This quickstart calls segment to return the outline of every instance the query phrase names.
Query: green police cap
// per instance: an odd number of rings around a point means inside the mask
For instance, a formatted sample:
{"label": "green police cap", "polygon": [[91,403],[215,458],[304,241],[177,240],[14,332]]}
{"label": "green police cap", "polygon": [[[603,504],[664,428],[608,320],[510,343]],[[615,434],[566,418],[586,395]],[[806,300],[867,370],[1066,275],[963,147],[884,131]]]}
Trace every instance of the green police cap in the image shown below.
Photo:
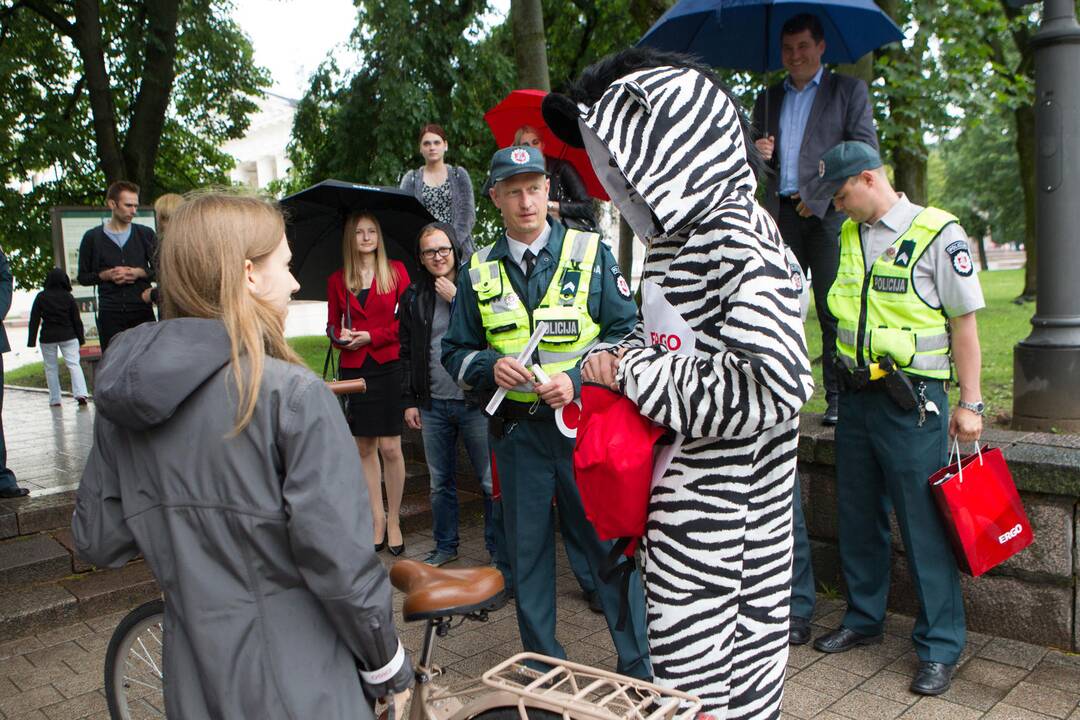
{"label": "green police cap", "polygon": [[824,154],[819,164],[819,178],[823,186],[822,190],[829,198],[850,178],[864,171],[882,167],[883,163],[877,150],[868,144],[857,141],[846,141],[835,146]]}
{"label": "green police cap", "polygon": [[531,173],[539,173],[547,175],[544,157],[539,149],[529,146],[515,146],[498,150],[492,157],[488,182],[489,186],[518,174]]}

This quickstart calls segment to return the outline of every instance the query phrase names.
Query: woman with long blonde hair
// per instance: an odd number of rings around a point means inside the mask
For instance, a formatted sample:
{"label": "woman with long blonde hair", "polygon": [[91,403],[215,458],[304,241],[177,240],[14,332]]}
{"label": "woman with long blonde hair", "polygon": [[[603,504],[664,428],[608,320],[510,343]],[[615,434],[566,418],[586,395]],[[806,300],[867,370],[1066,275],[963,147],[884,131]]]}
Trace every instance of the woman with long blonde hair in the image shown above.
{"label": "woman with long blonde hair", "polygon": [[[327,335],[340,349],[340,371],[342,379],[364,378],[367,382],[367,392],[349,397],[349,423],[360,455],[363,474],[367,484],[373,522],[373,544],[377,552],[386,546],[393,555],[403,554],[405,545],[400,525],[400,507],[404,487],[405,469],[401,445],[403,410],[401,406],[402,371],[400,362],[398,307],[400,298],[411,282],[403,264],[388,257],[380,224],[372,213],[356,213],[346,218],[342,242],[343,268],[329,276],[327,289],[328,311]],[[386,515],[383,509],[382,484],[386,486]]]}
{"label": "woman with long blonde hair", "polygon": [[366,487],[352,480],[356,457],[335,398],[285,343],[284,326],[287,303],[299,286],[291,274],[283,218],[275,206],[258,198],[206,193],[186,200],[176,211],[159,254],[166,321],[137,326],[115,337],[98,373],[94,444],[80,484],[72,526],[78,555],[100,567],[118,567],[142,552],[165,595],[165,715],[178,718],[373,718],[364,696],[381,697],[411,685],[411,668],[395,633],[390,588],[385,571],[372,549]]}

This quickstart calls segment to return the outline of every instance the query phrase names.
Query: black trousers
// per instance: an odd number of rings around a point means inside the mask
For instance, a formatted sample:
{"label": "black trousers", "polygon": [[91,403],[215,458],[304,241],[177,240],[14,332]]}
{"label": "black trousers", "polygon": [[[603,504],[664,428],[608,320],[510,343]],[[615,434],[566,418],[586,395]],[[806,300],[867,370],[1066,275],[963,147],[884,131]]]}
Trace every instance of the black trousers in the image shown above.
{"label": "black trousers", "polygon": [[[7,467],[7,452],[2,420],[0,417],[0,489],[4,489],[17,487],[16,477],[13,472]],[[0,354],[0,416],[2,417],[3,400],[3,380],[4,376],[3,359],[2,354]]]}
{"label": "black trousers", "polygon": [[145,322],[154,322],[155,318],[152,305],[145,304],[141,306],[128,306],[122,309],[100,309],[97,315],[97,324],[101,349],[103,354],[107,349],[108,344],[114,336],[123,331],[132,328]]}
{"label": "black trousers", "polygon": [[835,365],[837,320],[829,311],[827,303],[828,292],[836,277],[839,260],[839,232],[845,217],[831,207],[825,217],[820,219],[815,216],[801,217],[796,210],[797,203],[781,198],[777,225],[784,241],[791,248],[805,275],[809,272],[818,317],[822,335],[823,359],[823,376],[827,399],[834,399],[839,391]]}

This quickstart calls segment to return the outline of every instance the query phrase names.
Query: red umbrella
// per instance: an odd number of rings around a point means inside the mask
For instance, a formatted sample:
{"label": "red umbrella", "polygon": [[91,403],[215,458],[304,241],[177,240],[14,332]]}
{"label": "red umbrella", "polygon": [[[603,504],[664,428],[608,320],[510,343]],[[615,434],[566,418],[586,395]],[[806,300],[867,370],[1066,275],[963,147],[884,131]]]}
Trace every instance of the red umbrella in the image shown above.
{"label": "red umbrella", "polygon": [[605,201],[610,199],[596,176],[585,150],[568,146],[551,132],[544,123],[541,111],[541,103],[547,92],[534,89],[525,89],[511,91],[500,103],[486,112],[484,118],[491,130],[499,147],[512,146],[516,131],[525,124],[533,127],[541,134],[544,145],[543,151],[546,156],[567,161],[571,164],[581,177],[590,196]]}

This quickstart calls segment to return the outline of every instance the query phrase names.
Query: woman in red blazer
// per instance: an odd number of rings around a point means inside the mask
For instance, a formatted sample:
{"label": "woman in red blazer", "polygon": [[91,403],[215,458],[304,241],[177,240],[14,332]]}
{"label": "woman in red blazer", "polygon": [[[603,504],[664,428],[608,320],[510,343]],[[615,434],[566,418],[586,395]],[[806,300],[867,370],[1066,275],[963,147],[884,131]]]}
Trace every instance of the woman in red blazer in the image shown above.
{"label": "woman in red blazer", "polygon": [[[410,283],[404,264],[388,259],[380,226],[374,215],[360,213],[347,217],[342,246],[345,267],[330,275],[327,286],[328,314],[327,334],[340,349],[340,371],[342,379],[366,378],[367,392],[349,396],[350,427],[359,451],[373,516],[374,542],[377,551],[388,545],[392,554],[399,555],[405,550],[400,524],[400,510],[405,474],[401,442],[403,412],[400,406],[401,370],[399,359],[398,323],[397,312],[399,299]],[[384,516],[381,479],[385,483],[388,514]]]}

